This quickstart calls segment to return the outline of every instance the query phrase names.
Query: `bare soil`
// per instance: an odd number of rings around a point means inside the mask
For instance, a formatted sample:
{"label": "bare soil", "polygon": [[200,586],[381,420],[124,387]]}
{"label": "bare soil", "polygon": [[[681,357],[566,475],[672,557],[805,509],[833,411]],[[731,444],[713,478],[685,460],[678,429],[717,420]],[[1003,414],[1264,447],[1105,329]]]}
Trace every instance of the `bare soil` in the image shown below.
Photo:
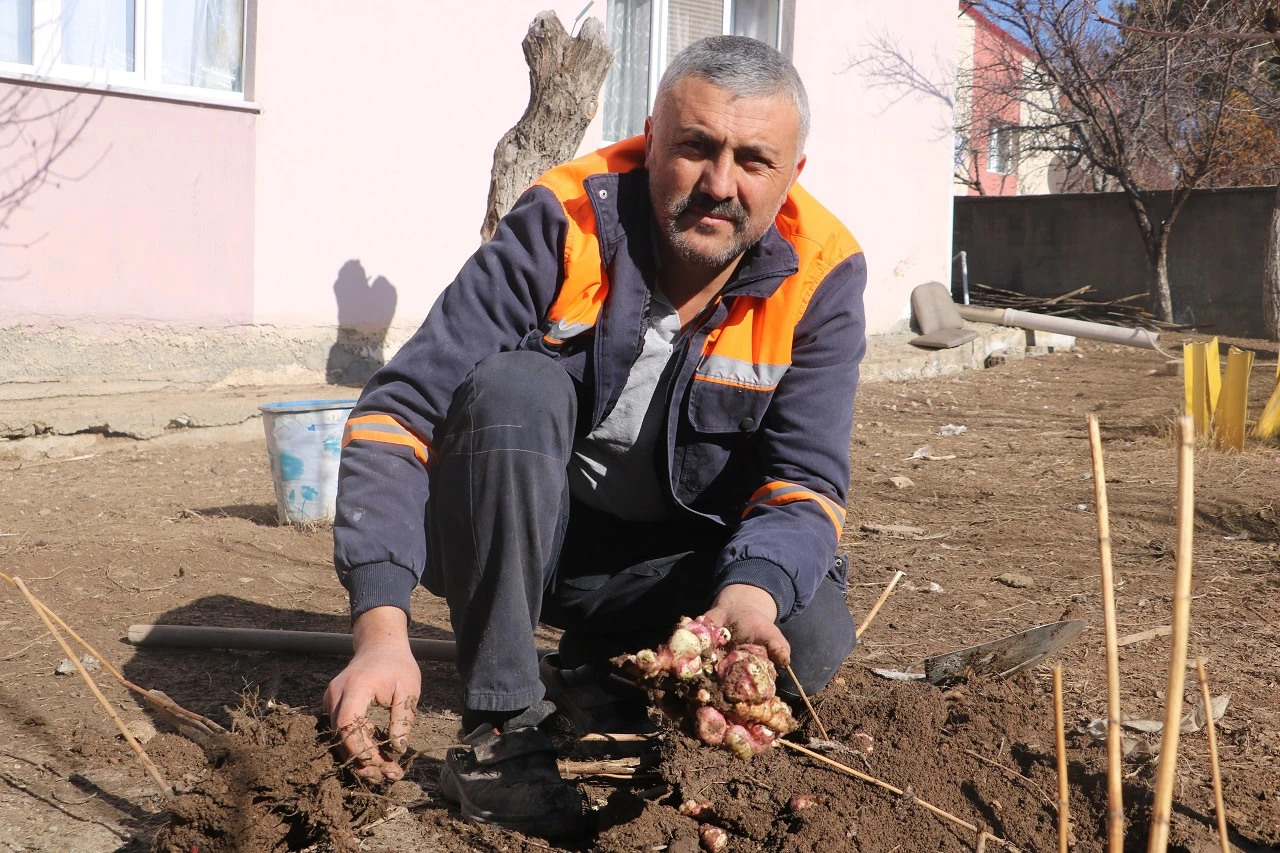
{"label": "bare soil", "polygon": [[[1089,619],[1087,632],[1057,656],[1065,671],[1074,851],[1103,851],[1106,749],[1081,728],[1105,713],[1105,678],[1095,516],[1085,414],[1099,414],[1105,448],[1121,636],[1168,624],[1172,595],[1176,476],[1172,421],[1182,402],[1182,379],[1164,374],[1159,354],[1086,344],[1082,348],[947,379],[865,386],[860,395],[851,457],[854,483],[844,544],[854,560],[848,604],[860,620],[896,569],[908,574],[831,686],[815,700],[833,742],[824,754],[911,792],[899,798],[780,748],[744,764],[672,732],[637,779],[583,779],[597,832],[580,850],[695,850],[698,822],[676,811],[687,797],[714,803],[708,822],[725,828],[739,851],[967,851],[977,838],[921,809],[912,798],[924,799],[1028,851],[1056,851],[1056,770],[1047,666],[1003,680],[975,679],[948,688],[884,680],[872,668],[915,669],[923,658],[1069,616]],[[179,797],[165,801],[79,677],[53,673],[64,656],[16,590],[0,582],[0,850],[80,851],[209,850],[533,851],[546,842],[463,822],[436,790],[441,757],[457,736],[459,690],[450,665],[424,663],[424,690],[405,782],[369,791],[345,777],[327,750],[319,699],[342,659],[265,653],[139,649],[122,642],[129,624],[149,622],[346,631],[346,596],[333,575],[329,531],[278,526],[263,445],[256,441],[204,447],[147,446],[58,463],[0,463],[0,569],[20,578],[128,678],[232,729],[227,738],[196,746],[103,672],[95,674],[112,707],[135,728]],[[1232,844],[1241,851],[1280,849],[1280,505],[1280,444],[1253,441],[1240,456],[1199,448],[1191,653],[1206,658],[1213,694],[1231,694],[1218,734]],[[1205,733],[1182,735],[1170,849],[1191,853],[1218,850]],[[1169,638],[1160,636],[1121,649],[1123,704],[1128,717],[1162,719]],[[1145,850],[1157,736],[1134,734],[1146,742],[1125,759],[1128,850]],[[421,590],[414,598],[415,635],[448,638],[447,613]],[[1255,416],[1271,392],[1275,346],[1245,341],[1260,351],[1250,409]],[[906,538],[866,531],[862,525],[910,525],[925,531]],[[819,804],[793,815],[786,803],[795,794],[814,794]],[[587,754],[562,726],[556,733],[569,758]],[[962,435],[940,435],[947,424],[966,426]],[[909,458],[927,444],[934,459]],[[1191,673],[1187,709],[1199,693]]]}

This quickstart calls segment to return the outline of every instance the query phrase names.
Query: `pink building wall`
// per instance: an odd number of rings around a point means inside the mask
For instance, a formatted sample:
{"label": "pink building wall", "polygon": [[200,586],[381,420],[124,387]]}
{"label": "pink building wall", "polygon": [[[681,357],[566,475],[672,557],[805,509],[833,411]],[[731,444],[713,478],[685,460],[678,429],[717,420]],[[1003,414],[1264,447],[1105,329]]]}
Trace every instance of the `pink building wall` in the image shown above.
{"label": "pink building wall", "polygon": [[[134,98],[0,83],[0,103],[21,97],[21,114],[34,119],[22,129],[44,149],[58,125],[63,136],[82,126],[79,137],[54,164],[49,181],[12,213],[0,247],[0,324],[55,324],[79,326],[119,323],[219,327],[250,322],[253,308],[254,174],[255,154],[253,116],[242,112]],[[6,148],[5,180],[9,185],[30,173],[30,163],[18,159],[24,143]]]}
{"label": "pink building wall", "polygon": [[[258,59],[254,97],[264,107],[258,123],[257,226],[254,322],[293,326],[332,325],[339,319],[333,287],[341,271],[354,259],[371,281],[382,277],[397,291],[393,325],[414,329],[478,243],[496,142],[523,114],[529,99],[528,68],[520,44],[536,13],[550,7],[569,28],[585,3],[580,0],[479,0],[465,3],[406,2],[352,3],[348,0],[273,0],[258,4]],[[600,114],[583,147],[598,147]],[[602,17],[606,3],[597,1],[591,12]]]}
{"label": "pink building wall", "polygon": [[892,33],[904,51],[917,58],[926,72],[937,77],[939,57],[953,57],[956,44],[954,0],[917,0],[911,3],[855,2],[797,3],[794,60],[810,96],[813,126],[807,150],[809,161],[800,181],[842,219],[862,245],[868,261],[867,316],[869,333],[886,332],[907,315],[911,289],[928,281],[950,282],[953,154],[952,113],[940,100],[907,98],[870,87],[858,73],[842,71],[878,32]]}
{"label": "pink building wall", "polygon": [[[521,116],[528,99],[527,67],[519,45],[533,16],[549,6],[571,27],[583,0],[475,0],[467,4],[404,2],[356,5],[346,0],[273,0],[257,3],[255,64],[250,95],[260,111],[215,108],[118,95],[32,89],[50,100],[78,97],[73,109],[99,108],[57,171],[70,177],[44,187],[14,217],[2,240],[29,248],[0,250],[0,331],[26,323],[125,335],[135,328],[272,330],[328,348],[336,324],[391,328],[388,351],[416,327],[478,242],[494,144]],[[912,101],[890,110],[854,73],[843,73],[853,52],[877,29],[896,33],[917,57],[950,56],[955,51],[954,0],[921,0],[917,5],[804,0],[795,6],[794,58],[810,90],[815,120],[803,183],[847,222],[868,253],[868,331],[885,331],[904,318],[911,288],[927,280],[948,280],[951,222],[951,119],[938,104]],[[587,151],[601,144],[599,113],[581,146]],[[341,317],[335,286],[357,299]],[[588,13],[603,18],[606,4],[598,1]]]}
{"label": "pink building wall", "polygon": [[972,50],[973,106],[974,126],[969,137],[977,142],[970,163],[970,176],[981,188],[970,187],[969,195],[1017,195],[1019,190],[1017,173],[1002,174],[989,169],[989,147],[986,143],[990,123],[999,122],[1017,126],[1020,122],[1022,106],[1020,100],[1002,95],[1018,83],[1021,74],[1010,71],[1010,57],[1029,58],[1029,51],[1013,37],[972,6],[963,6],[964,14],[974,21]]}

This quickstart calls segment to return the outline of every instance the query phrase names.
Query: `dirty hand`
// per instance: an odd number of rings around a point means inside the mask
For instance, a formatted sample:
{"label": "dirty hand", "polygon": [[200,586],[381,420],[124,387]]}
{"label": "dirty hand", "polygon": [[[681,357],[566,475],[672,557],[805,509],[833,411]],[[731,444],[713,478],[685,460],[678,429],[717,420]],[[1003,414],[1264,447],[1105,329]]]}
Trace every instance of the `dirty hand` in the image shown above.
{"label": "dirty hand", "polygon": [[704,616],[720,626],[728,628],[735,643],[754,643],[764,646],[773,662],[780,667],[788,667],[790,660],[790,646],[775,622],[777,618],[777,608],[772,596],[763,589],[745,584],[733,584],[723,588]]}
{"label": "dirty hand", "polygon": [[[346,668],[330,682],[323,701],[332,725],[342,738],[341,751],[351,758],[356,774],[372,781],[398,780],[404,775],[397,759],[406,749],[421,689],[421,672],[409,646],[406,615],[397,606],[376,607],[360,615],[353,626],[354,656]],[[367,715],[371,704],[391,708],[387,743],[379,744],[374,727]]]}

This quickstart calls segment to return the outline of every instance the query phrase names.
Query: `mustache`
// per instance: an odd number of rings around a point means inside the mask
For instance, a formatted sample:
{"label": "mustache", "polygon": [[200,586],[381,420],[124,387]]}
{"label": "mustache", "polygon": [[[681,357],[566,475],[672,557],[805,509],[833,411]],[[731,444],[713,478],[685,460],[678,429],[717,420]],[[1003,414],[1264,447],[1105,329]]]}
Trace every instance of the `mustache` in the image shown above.
{"label": "mustache", "polygon": [[719,201],[708,195],[694,190],[688,197],[675,200],[671,205],[670,212],[673,218],[678,218],[693,209],[703,214],[726,218],[730,220],[738,227],[744,225],[748,218],[748,214],[740,204],[730,199]]}

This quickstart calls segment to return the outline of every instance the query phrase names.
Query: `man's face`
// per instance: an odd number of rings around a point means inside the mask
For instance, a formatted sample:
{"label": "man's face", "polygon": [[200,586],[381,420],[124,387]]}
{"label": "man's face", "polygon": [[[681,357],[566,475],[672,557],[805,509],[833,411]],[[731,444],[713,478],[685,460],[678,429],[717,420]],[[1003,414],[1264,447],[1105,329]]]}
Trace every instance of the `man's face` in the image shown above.
{"label": "man's face", "polygon": [[661,235],[683,260],[700,266],[723,268],[761,238],[773,221],[805,162],[798,149],[799,117],[793,102],[784,95],[735,99],[730,92],[691,74],[678,81],[656,104],[653,116],[646,122],[646,159],[653,207]]}

